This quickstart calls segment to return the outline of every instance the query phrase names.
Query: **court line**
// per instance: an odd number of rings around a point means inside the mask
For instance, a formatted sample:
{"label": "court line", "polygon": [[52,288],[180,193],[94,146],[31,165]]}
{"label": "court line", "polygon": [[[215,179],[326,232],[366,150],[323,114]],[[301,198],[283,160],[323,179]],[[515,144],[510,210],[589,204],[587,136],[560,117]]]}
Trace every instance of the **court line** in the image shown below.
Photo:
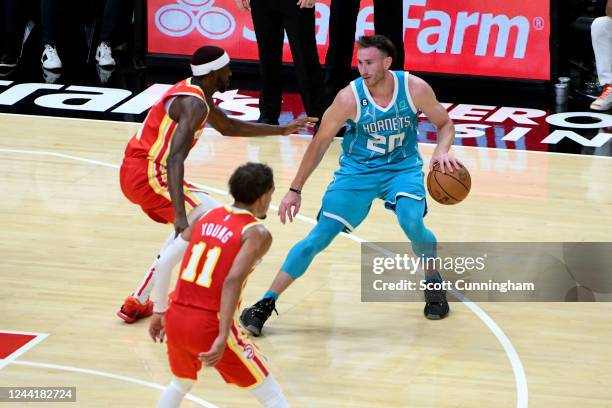
{"label": "court line", "polygon": [[[0,330],[0,333],[32,335],[37,336],[20,348],[4,359],[0,359],[0,370],[9,364],[47,368],[75,372],[109,378],[122,381],[141,385],[163,391],[166,387],[162,385],[138,379],[97,370],[87,369],[69,366],[45,363],[17,360],[17,358],[24,354],[50,335],[46,333],[38,333],[24,332],[4,330]],[[215,405],[197,397],[191,394],[187,394],[185,398],[201,406],[208,408],[220,408]]]}
{"label": "court line", "polygon": [[[612,156],[585,155],[574,153],[553,152],[532,150],[512,149],[493,147],[467,146],[458,145],[453,145],[452,148],[463,149],[488,150],[508,152],[523,152],[531,154],[541,154],[557,156],[593,158],[600,159],[612,159]],[[50,116],[18,114],[10,113],[0,113],[0,116],[5,116],[30,117],[49,119],[64,120],[89,121],[116,124],[140,125],[143,123],[139,122],[115,121],[99,119],[79,118]],[[303,138],[312,138],[312,135],[306,134],[292,134],[291,136]],[[418,145],[423,146],[431,146],[435,145],[434,141],[430,143],[419,142]],[[212,128],[204,128],[208,131],[212,131],[221,135],[219,132]],[[343,140],[343,138],[336,137],[335,140]]]}
{"label": "court line", "polygon": [[[125,376],[97,370],[87,369],[77,367],[45,363],[29,361],[17,360],[10,363],[17,365],[53,369],[91,375],[108,378],[144,386],[158,390],[165,390],[166,386],[151,382]],[[208,408],[219,408],[219,407],[191,394],[186,394],[185,398],[201,406]]]}
{"label": "court line", "polygon": [[[514,374],[517,394],[517,408],[528,408],[528,388],[526,376],[521,360],[512,343],[503,331],[491,317],[474,302],[462,302],[469,309],[485,324],[494,335],[502,346],[510,362]],[[25,150],[0,148],[0,152],[31,154],[45,155],[69,159],[92,164],[95,164],[117,169],[120,166],[112,164],[60,153],[44,151],[33,151]],[[230,194],[223,190],[196,183],[197,187],[226,196]],[[356,235],[342,233],[341,235],[358,243],[368,243],[368,241]],[[311,224],[316,224],[316,220],[299,214],[296,218]],[[276,211],[279,207],[269,206]]]}
{"label": "court line", "polygon": [[0,333],[30,335],[37,336],[28,342],[5,358],[0,360],[0,370],[7,365],[13,362],[20,356],[38,344],[50,335],[46,333],[35,333],[14,331],[4,330],[0,330]]}
{"label": "court line", "polygon": [[98,165],[111,168],[119,169],[120,166],[105,162],[74,156],[56,152],[42,151],[37,151],[17,149],[10,149],[0,148],[0,152],[29,154],[45,156],[50,156],[68,159],[83,162],[85,163]]}

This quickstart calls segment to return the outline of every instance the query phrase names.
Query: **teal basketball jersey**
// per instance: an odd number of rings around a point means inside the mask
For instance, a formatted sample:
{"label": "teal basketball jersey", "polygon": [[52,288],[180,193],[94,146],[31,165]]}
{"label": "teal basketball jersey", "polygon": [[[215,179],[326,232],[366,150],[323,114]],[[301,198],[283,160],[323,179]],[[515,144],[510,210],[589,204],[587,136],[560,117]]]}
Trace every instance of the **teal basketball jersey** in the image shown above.
{"label": "teal basketball jersey", "polygon": [[421,165],[422,161],[418,150],[417,139],[417,113],[410,95],[408,87],[408,72],[400,71],[390,71],[394,79],[394,93],[388,107],[379,107],[370,94],[362,78],[355,79],[350,85],[357,103],[357,115],[354,119],[346,121],[347,126],[342,144],[343,153],[340,159],[341,164],[347,162],[353,167],[370,169],[383,166],[400,164],[404,166]]}

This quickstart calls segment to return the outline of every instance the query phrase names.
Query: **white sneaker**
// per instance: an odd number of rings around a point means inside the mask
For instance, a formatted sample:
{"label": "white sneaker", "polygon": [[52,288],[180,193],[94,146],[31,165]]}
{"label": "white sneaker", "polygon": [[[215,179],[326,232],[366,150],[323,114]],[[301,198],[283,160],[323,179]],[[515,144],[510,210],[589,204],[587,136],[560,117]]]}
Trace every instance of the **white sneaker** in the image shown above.
{"label": "white sneaker", "polygon": [[62,76],[62,72],[57,70],[51,70],[43,68],[42,69],[42,76],[45,82],[45,83],[52,84],[56,83],[61,77]]}
{"label": "white sneaker", "polygon": [[98,47],[96,53],[95,58],[99,65],[104,67],[107,66],[115,66],[115,61],[112,55],[112,51],[109,45],[105,42],[101,42]]}
{"label": "white sneaker", "polygon": [[41,59],[42,64],[43,68],[50,70],[62,68],[62,64],[57,52],[56,48],[48,44],[46,44],[43,51]]}
{"label": "white sneaker", "polygon": [[110,79],[116,67],[112,66],[107,66],[105,67],[100,65],[96,65],[96,70],[101,84],[106,84]]}
{"label": "white sneaker", "polygon": [[599,111],[606,111],[612,109],[612,84],[605,84],[602,93],[591,105],[591,109]]}

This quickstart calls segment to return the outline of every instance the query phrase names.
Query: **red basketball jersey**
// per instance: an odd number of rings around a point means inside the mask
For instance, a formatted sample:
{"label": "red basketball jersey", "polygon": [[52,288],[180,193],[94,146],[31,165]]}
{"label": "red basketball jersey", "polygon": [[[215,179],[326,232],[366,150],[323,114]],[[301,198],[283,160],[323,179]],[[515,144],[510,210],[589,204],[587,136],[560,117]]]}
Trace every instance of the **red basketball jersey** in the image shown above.
{"label": "red basketball jersey", "polygon": [[[165,176],[166,162],[170,152],[171,142],[179,122],[174,121],[166,110],[166,103],[171,98],[183,95],[196,97],[206,103],[205,96],[202,90],[199,86],[192,84],[190,77],[172,86],[151,108],[145,120],[136,134],[132,137],[127,146],[125,152],[125,157],[147,159],[151,162],[149,166],[149,177],[156,176]],[[191,149],[195,145],[198,140],[205,125],[207,118],[202,118],[202,123],[195,134]]]}
{"label": "red basketball jersey", "polygon": [[214,209],[209,212],[198,220],[194,227],[191,239],[182,262],[176,288],[173,294],[172,302],[182,305],[216,312],[220,311],[220,301],[224,282],[241,247],[242,234],[249,228],[259,223],[255,217],[248,211],[226,206]]}

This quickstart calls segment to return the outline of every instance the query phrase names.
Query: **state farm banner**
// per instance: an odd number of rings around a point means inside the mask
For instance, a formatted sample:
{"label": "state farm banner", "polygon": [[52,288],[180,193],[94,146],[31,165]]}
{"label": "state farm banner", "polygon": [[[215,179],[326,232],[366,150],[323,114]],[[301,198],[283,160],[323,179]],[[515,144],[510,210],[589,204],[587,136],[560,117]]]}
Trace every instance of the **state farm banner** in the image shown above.
{"label": "state farm banner", "polygon": [[[404,21],[406,69],[427,72],[549,80],[550,76],[550,2],[546,0],[533,0],[526,2],[511,0],[467,0],[459,2],[452,2],[445,0],[404,0]],[[250,13],[240,11],[233,0],[148,0],[148,53],[189,55],[201,45],[212,44],[225,48],[233,59],[258,60],[258,52]],[[322,0],[316,4],[317,28],[316,37],[322,63],[328,46],[329,20],[329,0]],[[374,33],[372,0],[362,0],[357,23],[356,37]],[[289,46],[285,44],[284,61],[291,62]]]}

